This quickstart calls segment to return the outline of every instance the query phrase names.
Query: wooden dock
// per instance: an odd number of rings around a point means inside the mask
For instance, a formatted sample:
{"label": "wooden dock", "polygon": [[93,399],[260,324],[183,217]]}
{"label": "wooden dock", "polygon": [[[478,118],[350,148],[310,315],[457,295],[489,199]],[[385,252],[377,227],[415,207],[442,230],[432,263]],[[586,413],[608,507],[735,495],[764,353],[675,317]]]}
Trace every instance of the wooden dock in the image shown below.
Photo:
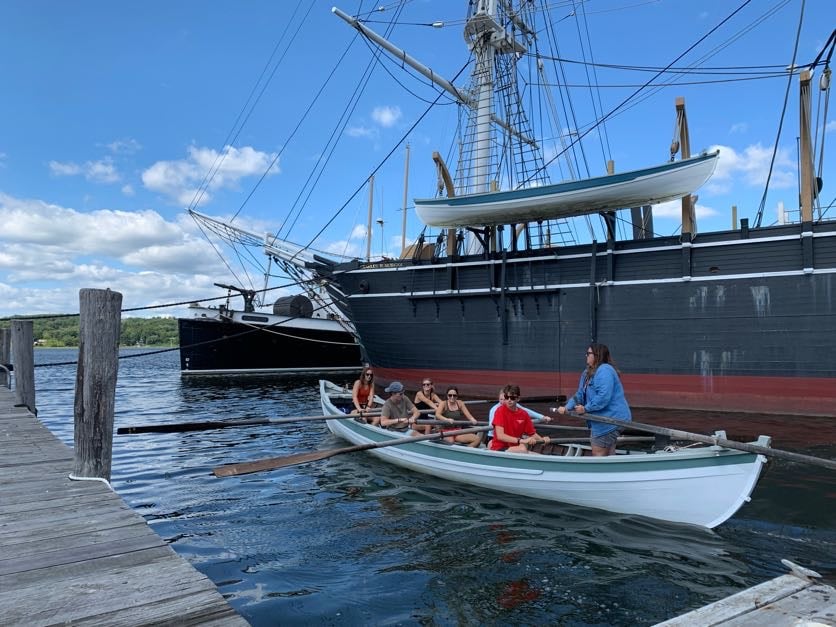
{"label": "wooden dock", "polygon": [[836,589],[819,581],[820,574],[798,566],[787,560],[781,560],[792,572],[745,590],[726,598],[659,624],[655,627],[702,627],[714,626],[723,627],[780,627],[793,625],[826,626],[836,625]]}
{"label": "wooden dock", "polygon": [[14,407],[14,393],[0,387],[0,558],[0,624],[11,625],[91,624],[106,625],[248,625],[223,598],[211,581],[178,555],[103,481],[72,481],[73,451],[61,442],[26,409]]}

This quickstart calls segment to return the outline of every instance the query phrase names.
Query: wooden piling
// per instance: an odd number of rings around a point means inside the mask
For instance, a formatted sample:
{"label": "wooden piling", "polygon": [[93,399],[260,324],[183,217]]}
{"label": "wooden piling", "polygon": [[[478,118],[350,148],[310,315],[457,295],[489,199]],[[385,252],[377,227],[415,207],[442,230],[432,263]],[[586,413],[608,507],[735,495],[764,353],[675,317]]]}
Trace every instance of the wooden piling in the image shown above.
{"label": "wooden piling", "polygon": [[14,369],[15,391],[16,404],[28,408],[32,413],[37,414],[35,399],[33,322],[29,320],[12,320],[11,325],[12,339],[11,343]]}
{"label": "wooden piling", "polygon": [[6,369],[11,365],[11,330],[3,327],[0,331],[0,363],[3,367],[0,370],[0,387],[9,387],[10,383],[10,376]]}
{"label": "wooden piling", "polygon": [[73,479],[99,478],[110,481],[111,471],[116,379],[117,380],[122,294],[106,289],[82,289],[79,294],[80,310],[79,349],[74,408],[74,442],[75,446]]}

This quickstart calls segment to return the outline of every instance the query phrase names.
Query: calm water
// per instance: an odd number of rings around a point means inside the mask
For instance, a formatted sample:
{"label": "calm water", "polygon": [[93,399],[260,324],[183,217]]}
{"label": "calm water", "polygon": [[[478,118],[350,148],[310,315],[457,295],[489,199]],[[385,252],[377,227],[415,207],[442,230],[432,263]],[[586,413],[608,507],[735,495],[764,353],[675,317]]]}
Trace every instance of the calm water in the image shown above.
{"label": "calm water", "polygon": [[[253,625],[392,624],[417,625],[492,624],[649,625],[786,572],[779,560],[784,557],[832,577],[836,569],[836,497],[833,472],[773,460],[749,503],[729,522],[711,531],[569,506],[521,499],[444,482],[392,467],[363,454],[339,456],[323,462],[231,479],[215,479],[210,470],[219,464],[342,445],[320,423],[172,434],[115,436],[112,485],[176,551],[213,580],[228,601]],[[321,414],[315,378],[180,378],[177,352],[121,360],[117,393],[116,426],[201,420]],[[37,404],[42,421],[71,446],[75,366],[36,368]],[[836,456],[831,420],[810,431],[827,433],[826,445],[786,447],[829,458]],[[37,350],[36,364],[76,360],[75,350]]]}

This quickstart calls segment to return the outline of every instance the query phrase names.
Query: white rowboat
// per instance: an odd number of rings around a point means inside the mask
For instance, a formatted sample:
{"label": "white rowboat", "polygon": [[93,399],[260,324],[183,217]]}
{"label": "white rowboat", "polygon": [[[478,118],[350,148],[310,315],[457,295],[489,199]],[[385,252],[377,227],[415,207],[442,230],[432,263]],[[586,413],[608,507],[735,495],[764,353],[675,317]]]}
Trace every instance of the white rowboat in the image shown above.
{"label": "white rowboat", "polygon": [[[718,526],[735,514],[742,505],[749,501],[766,458],[761,455],[712,446],[695,447],[667,452],[620,451],[614,456],[606,457],[518,454],[430,442],[412,442],[402,445],[371,449],[372,455],[401,467],[445,479],[510,493],[518,497],[531,497],[710,528]],[[365,444],[399,439],[405,435],[351,419],[337,419],[325,422],[332,433],[354,444]],[[343,414],[342,408],[350,404],[350,393],[327,381],[320,380],[320,393],[323,414]],[[771,439],[761,435],[755,444],[768,447]]]}

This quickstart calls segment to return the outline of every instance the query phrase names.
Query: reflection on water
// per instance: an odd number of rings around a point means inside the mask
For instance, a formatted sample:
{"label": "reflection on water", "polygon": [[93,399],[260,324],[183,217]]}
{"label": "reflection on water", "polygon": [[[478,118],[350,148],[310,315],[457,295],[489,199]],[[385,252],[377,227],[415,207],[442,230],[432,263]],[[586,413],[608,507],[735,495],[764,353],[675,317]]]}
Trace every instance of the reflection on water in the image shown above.
{"label": "reflection on water", "polygon": [[[731,521],[712,531],[572,506],[522,499],[438,480],[391,466],[365,454],[338,456],[324,462],[224,480],[215,479],[210,470],[220,464],[345,444],[329,434],[321,422],[173,434],[118,436],[114,444],[114,487],[182,555],[211,578],[239,612],[255,625],[296,624],[488,624],[644,625],[657,622],[783,573],[782,557],[826,573],[836,572],[833,473],[774,460],[749,503]],[[200,420],[321,414],[315,378],[180,377],[176,352],[120,361],[116,426]],[[65,442],[72,443],[73,366],[36,369],[39,415]],[[72,360],[72,351],[38,351],[37,363]],[[805,451],[832,457],[836,451],[832,442]]]}

